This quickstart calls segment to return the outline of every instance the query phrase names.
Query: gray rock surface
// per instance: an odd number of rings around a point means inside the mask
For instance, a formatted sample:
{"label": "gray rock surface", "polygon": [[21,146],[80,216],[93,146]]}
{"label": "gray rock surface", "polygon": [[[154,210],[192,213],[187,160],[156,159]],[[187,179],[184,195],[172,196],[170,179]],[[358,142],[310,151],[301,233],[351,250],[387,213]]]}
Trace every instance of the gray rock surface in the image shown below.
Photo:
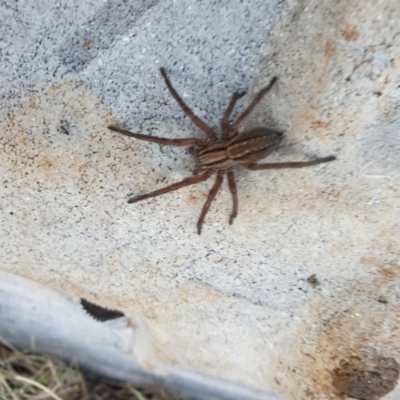
{"label": "gray rock surface", "polygon": [[[400,362],[399,314],[400,302],[400,204],[399,193],[400,169],[400,11],[397,0],[365,1],[238,1],[199,2],[190,0],[79,3],[74,0],[61,3],[48,1],[4,2],[0,4],[0,105],[1,187],[0,208],[0,269],[131,314],[147,323],[157,366],[181,366],[254,387],[276,391],[290,399],[331,399],[339,396],[334,374],[346,361],[358,356],[372,370],[375,358],[392,358]],[[239,215],[232,226],[228,222],[232,202],[226,183],[208,213],[201,236],[196,235],[196,221],[212,181],[129,206],[126,202],[129,196],[148,192],[188,177],[194,169],[194,158],[183,148],[164,147],[123,137],[106,130],[112,122],[134,131],[169,137],[203,137],[170,96],[157,69],[164,66],[177,90],[197,114],[216,129],[233,91],[242,90],[249,92],[238,104],[235,116],[275,74],[280,81],[245,122],[243,129],[263,125],[285,132],[285,141],[269,161],[302,160],[335,154],[336,162],[297,170],[248,171],[238,168]],[[384,398],[396,400],[400,395],[396,388]]]}
{"label": "gray rock surface", "polygon": [[271,392],[238,384],[183,367],[168,366],[157,362],[146,322],[134,316],[128,314],[118,319],[101,322],[95,320],[85,312],[78,299],[68,294],[50,289],[20,277],[0,271],[0,342],[11,343],[22,348],[27,346],[53,354],[71,361],[78,362],[80,366],[111,378],[130,381],[139,385],[162,385],[178,391],[195,400],[211,399],[226,400],[284,400],[281,396]]}

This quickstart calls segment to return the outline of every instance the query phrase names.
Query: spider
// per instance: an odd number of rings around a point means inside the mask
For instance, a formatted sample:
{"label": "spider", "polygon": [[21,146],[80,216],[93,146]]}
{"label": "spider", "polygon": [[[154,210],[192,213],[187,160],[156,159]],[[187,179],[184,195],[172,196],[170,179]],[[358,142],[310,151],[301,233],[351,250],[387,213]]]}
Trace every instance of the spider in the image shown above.
{"label": "spider", "polygon": [[211,175],[216,174],[216,180],[208,195],[197,222],[197,233],[201,234],[202,224],[210,206],[222,184],[224,175],[227,175],[228,184],[233,200],[233,206],[229,221],[231,225],[237,215],[238,205],[238,197],[233,168],[236,163],[249,170],[257,170],[283,168],[298,168],[330,162],[336,159],[335,155],[310,161],[296,162],[268,163],[260,164],[256,162],[268,156],[275,151],[283,138],[283,134],[264,127],[258,127],[239,133],[239,126],[261,100],[271,89],[278,78],[274,76],[268,85],[255,95],[248,106],[236,119],[233,123],[229,123],[229,118],[238,99],[244,96],[246,92],[235,92],[232,96],[229,104],[221,120],[221,133],[220,137],[201,119],[189,108],[173,87],[163,67],[160,71],[171,94],[191,121],[207,135],[206,139],[191,138],[173,139],[135,133],[113,126],[107,126],[111,130],[141,140],[167,145],[180,146],[192,146],[197,160],[197,167],[192,176],[166,187],[129,199],[127,203],[133,203],[176,190],[182,187],[199,183],[208,179]]}

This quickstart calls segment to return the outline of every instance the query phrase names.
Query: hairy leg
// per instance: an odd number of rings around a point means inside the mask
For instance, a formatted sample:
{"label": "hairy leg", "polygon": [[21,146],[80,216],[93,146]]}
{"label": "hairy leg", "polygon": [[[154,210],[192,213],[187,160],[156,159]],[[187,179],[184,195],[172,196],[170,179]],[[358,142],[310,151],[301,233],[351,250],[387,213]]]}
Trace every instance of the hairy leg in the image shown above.
{"label": "hairy leg", "polygon": [[233,204],[233,208],[230,216],[229,223],[230,224],[232,224],[234,219],[237,215],[238,205],[238,201],[237,190],[235,181],[234,172],[229,170],[228,175],[228,182],[230,191],[232,196]]}
{"label": "hairy leg", "polygon": [[114,126],[108,126],[108,129],[122,134],[128,136],[141,140],[158,143],[167,145],[180,146],[199,146],[203,145],[203,141],[199,139],[195,138],[172,139],[135,133],[125,130],[119,128]]}
{"label": "hairy leg", "polygon": [[214,184],[208,195],[207,199],[202,209],[200,216],[198,220],[197,225],[198,234],[200,235],[201,233],[202,224],[211,204],[220,188],[223,181],[223,174],[219,173],[218,174]]}
{"label": "hairy leg", "polygon": [[210,170],[200,175],[189,177],[179,182],[173,184],[169,186],[154,191],[147,194],[138,196],[130,199],[128,201],[129,204],[133,203],[153,197],[155,197],[169,192],[174,191],[182,187],[192,185],[204,181],[210,177],[212,173]]}
{"label": "hairy leg", "polygon": [[261,100],[264,96],[265,94],[269,92],[277,80],[279,78],[275,77],[273,78],[272,78],[268,86],[264,88],[254,96],[254,97],[248,106],[242,114],[238,116],[238,117],[231,126],[231,129],[233,132],[236,131],[241,122],[249,115],[254,108]]}
{"label": "hairy leg", "polygon": [[333,161],[337,158],[334,156],[328,156],[330,157],[321,158],[310,161],[300,162],[292,162],[274,163],[256,164],[258,163],[250,164],[243,164],[242,166],[248,169],[253,170],[275,169],[286,168],[299,168],[316,165]]}
{"label": "hairy leg", "polygon": [[222,138],[224,139],[229,137],[230,129],[229,118],[238,99],[242,97],[247,93],[245,92],[235,92],[232,96],[232,97],[223,117],[221,121],[221,128]]}
{"label": "hairy leg", "polygon": [[190,108],[186,104],[176,91],[172,85],[168,77],[164,68],[160,68],[160,71],[171,94],[181,107],[187,116],[191,119],[194,124],[206,133],[209,138],[217,138],[212,130],[203,120],[196,116]]}

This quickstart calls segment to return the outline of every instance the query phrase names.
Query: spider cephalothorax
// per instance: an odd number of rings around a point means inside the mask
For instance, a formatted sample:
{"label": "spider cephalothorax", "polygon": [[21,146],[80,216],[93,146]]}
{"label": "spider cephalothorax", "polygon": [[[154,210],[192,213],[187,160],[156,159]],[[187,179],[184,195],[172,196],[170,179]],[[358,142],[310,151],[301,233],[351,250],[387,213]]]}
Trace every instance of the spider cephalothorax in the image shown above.
{"label": "spider cephalothorax", "polygon": [[197,166],[194,175],[172,185],[129,199],[127,203],[132,203],[179,189],[184,186],[195,184],[207,180],[212,174],[216,174],[216,179],[204,205],[197,223],[197,229],[199,235],[206,214],[222,183],[224,174],[227,175],[229,188],[233,198],[233,207],[229,222],[231,224],[237,215],[238,201],[236,186],[233,169],[234,164],[238,164],[248,169],[253,170],[283,168],[299,168],[329,162],[335,160],[335,155],[303,162],[291,162],[258,164],[257,162],[270,155],[278,146],[282,139],[283,134],[263,127],[259,127],[241,132],[237,131],[240,123],[246,118],[266,93],[270,91],[277,79],[276,77],[272,78],[269,85],[256,94],[243,113],[232,123],[228,121],[237,100],[243,96],[244,92],[234,93],[221,121],[221,137],[218,137],[206,123],[194,114],[181,98],[173,87],[163,67],[160,71],[171,94],[196,126],[206,133],[207,137],[204,141],[197,138],[171,139],[135,133],[112,126],[107,127],[119,133],[139,139],[166,145],[183,146],[192,146],[197,159]]}

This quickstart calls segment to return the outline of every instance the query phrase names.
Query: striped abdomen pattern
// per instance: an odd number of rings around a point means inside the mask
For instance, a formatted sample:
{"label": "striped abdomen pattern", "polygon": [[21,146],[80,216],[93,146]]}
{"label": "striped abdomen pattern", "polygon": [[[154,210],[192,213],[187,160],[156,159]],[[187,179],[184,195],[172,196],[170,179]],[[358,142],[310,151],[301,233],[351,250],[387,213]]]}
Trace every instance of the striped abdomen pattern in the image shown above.
{"label": "striped abdomen pattern", "polygon": [[228,141],[224,140],[217,141],[210,144],[199,150],[197,154],[199,166],[199,170],[215,170],[226,169],[230,167],[234,164],[250,164],[258,161],[266,157],[274,151],[278,146],[282,138],[282,134],[265,128],[257,128],[238,134]]}

